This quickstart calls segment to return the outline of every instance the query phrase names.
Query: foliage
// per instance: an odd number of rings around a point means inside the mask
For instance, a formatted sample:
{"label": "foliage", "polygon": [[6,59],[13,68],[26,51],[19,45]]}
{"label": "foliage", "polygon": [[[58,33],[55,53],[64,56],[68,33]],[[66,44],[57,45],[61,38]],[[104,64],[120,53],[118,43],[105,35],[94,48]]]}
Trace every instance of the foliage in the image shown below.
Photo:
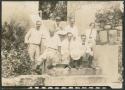
{"label": "foliage", "polygon": [[46,20],[49,19],[55,19],[57,16],[61,18],[62,21],[66,21],[67,19],[67,2],[65,1],[50,1],[52,2],[48,1],[45,1],[43,2],[44,1],[40,2],[39,10],[42,10],[42,19]]}
{"label": "foliage", "polygon": [[[109,33],[109,31],[114,30],[116,30],[117,34],[115,37],[118,38],[120,38],[119,31],[122,31],[121,28],[118,27],[122,27],[122,20],[123,14],[119,8],[120,7],[112,7],[108,8],[100,9],[95,15],[95,23],[97,26],[95,27],[99,29],[96,31],[98,31],[97,40],[97,44],[102,44],[100,45],[107,44],[119,44],[120,42],[120,40],[115,40],[115,38],[112,39],[114,40],[111,40],[113,35]],[[106,33],[107,31],[107,41],[105,42],[104,40],[104,42],[100,40],[99,32],[102,30],[103,31],[104,29]]]}
{"label": "foliage", "polygon": [[122,24],[122,16],[123,14],[120,9],[116,7],[116,8],[111,7],[111,8],[102,9],[97,12],[95,16],[96,18],[95,22],[98,23],[100,28],[102,28],[106,25],[111,25],[112,27],[112,28],[116,26],[118,26]]}
{"label": "foliage", "polygon": [[[98,25],[99,29],[104,30],[108,33],[109,36],[109,30],[110,29],[107,29],[103,28],[107,25],[111,26],[110,30],[113,30],[122,31],[120,27],[120,29],[115,28],[120,26],[121,28],[122,26],[123,12],[117,7],[113,7],[109,8],[107,10],[107,8],[99,10],[96,14],[95,16],[96,18],[95,23]],[[121,44],[123,44],[118,42],[117,44],[120,45],[119,48],[118,54],[119,52],[118,61],[118,72],[122,77],[122,68],[123,70],[122,65],[122,48]],[[120,37],[118,34],[117,37]],[[100,42],[97,43],[100,44]],[[111,37],[107,37],[109,38]],[[108,41],[107,43],[109,43]],[[121,80],[121,77],[120,78]]]}
{"label": "foliage", "polygon": [[26,74],[30,73],[30,62],[29,57],[27,52],[27,48],[25,44],[24,43],[24,37],[26,32],[27,26],[24,26],[20,25],[20,23],[13,19],[12,19],[10,23],[6,22],[4,24],[2,27],[2,45],[1,49],[2,48],[1,52],[2,58],[2,76],[5,77],[9,77],[15,75]]}

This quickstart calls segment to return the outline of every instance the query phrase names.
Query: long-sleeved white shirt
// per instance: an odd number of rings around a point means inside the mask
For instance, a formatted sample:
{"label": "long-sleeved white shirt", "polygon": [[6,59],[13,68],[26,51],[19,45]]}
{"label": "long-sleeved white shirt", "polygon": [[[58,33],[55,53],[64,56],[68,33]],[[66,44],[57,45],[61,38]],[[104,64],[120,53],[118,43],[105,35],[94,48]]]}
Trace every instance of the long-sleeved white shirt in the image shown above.
{"label": "long-sleeved white shirt", "polygon": [[77,60],[79,60],[82,55],[84,54],[84,50],[82,44],[81,38],[79,37],[75,38],[77,39],[71,39],[70,44],[70,54],[72,58],[72,59]]}
{"label": "long-sleeved white shirt", "polygon": [[58,46],[60,46],[59,36],[55,33],[53,37],[50,37],[47,41],[47,47],[50,48],[58,50]]}
{"label": "long-sleeved white shirt", "polygon": [[92,47],[92,46],[96,44],[96,39],[97,33],[96,29],[87,29],[86,32],[86,44]]}
{"label": "long-sleeved white shirt", "polygon": [[34,44],[38,44],[39,45],[41,41],[42,37],[42,34],[40,30],[36,30],[35,28],[31,28],[28,32],[25,37],[25,43]]}
{"label": "long-sleeved white shirt", "polygon": [[[41,41],[45,43],[46,43],[46,40],[45,39],[49,38],[49,34],[48,34],[46,29],[42,27],[42,28],[39,29],[41,30],[36,30],[36,28],[31,28],[28,32],[25,37],[25,43],[36,44],[40,45]],[[45,40],[42,40],[43,39]]]}

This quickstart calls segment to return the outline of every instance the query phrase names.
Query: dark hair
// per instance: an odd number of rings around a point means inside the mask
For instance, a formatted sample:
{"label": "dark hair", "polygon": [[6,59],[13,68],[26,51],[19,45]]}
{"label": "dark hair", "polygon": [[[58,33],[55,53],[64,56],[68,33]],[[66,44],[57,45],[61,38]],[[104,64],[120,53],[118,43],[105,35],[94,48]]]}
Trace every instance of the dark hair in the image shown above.
{"label": "dark hair", "polygon": [[86,35],[84,34],[82,34],[81,37],[86,37]]}

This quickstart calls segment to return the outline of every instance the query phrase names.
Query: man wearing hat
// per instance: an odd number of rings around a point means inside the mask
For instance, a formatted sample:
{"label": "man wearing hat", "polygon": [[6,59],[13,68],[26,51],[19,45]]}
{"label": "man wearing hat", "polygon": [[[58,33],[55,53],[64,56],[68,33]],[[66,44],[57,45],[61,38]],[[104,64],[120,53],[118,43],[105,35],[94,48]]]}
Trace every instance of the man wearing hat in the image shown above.
{"label": "man wearing hat", "polygon": [[69,43],[67,35],[67,32],[63,30],[62,31],[58,31],[59,40],[60,44],[60,48],[61,58],[61,63],[64,68],[65,66],[69,65],[70,60],[69,51]]}
{"label": "man wearing hat", "polygon": [[37,20],[36,23],[35,28],[31,28],[28,32],[25,37],[25,43],[28,44],[28,51],[32,64],[32,68],[33,72],[35,69],[35,65],[36,61],[35,60],[39,57],[40,53],[40,47],[42,36],[41,27],[40,29],[41,25],[41,21],[39,20]]}
{"label": "man wearing hat", "polygon": [[89,27],[90,25],[90,29],[87,29],[86,32],[86,40],[85,44],[86,48],[86,58],[88,61],[88,67],[92,67],[94,56],[94,48],[96,44],[96,42],[97,30],[95,28],[95,23],[90,23]]}
{"label": "man wearing hat", "polygon": [[55,22],[56,20],[55,27],[56,31],[62,30],[61,25],[60,27],[61,18],[60,17],[56,17]]}
{"label": "man wearing hat", "polygon": [[60,64],[61,63],[60,59],[61,61],[60,53],[61,55],[59,48],[60,45],[59,38],[58,34],[55,32],[54,32],[50,35],[52,36],[48,39],[47,43],[47,47],[44,53],[41,55],[40,56],[37,60],[38,61],[37,64],[39,66],[44,64],[41,63],[45,62],[45,67],[42,69],[44,69],[42,73],[47,73],[47,70],[53,68],[53,69],[58,65],[56,64]]}
{"label": "man wearing hat", "polygon": [[56,33],[57,37],[58,35],[58,39],[59,45],[58,43],[58,48],[60,55],[60,57],[59,57],[61,61],[61,63],[65,66],[64,64],[70,64],[68,63],[69,59],[68,60],[69,57],[68,44],[67,31],[63,30],[60,24],[61,18],[60,17],[56,17],[56,28],[55,28],[57,32]]}
{"label": "man wearing hat", "polygon": [[81,43],[80,38],[78,34],[78,30],[76,26],[75,25],[75,19],[74,18],[70,18],[69,20],[69,24],[65,29],[66,33],[67,32],[68,41],[69,45],[68,43],[69,46],[68,46],[70,58],[71,60],[70,65],[76,67],[77,69],[79,61],[79,60],[81,56],[81,52],[80,47],[81,49]]}

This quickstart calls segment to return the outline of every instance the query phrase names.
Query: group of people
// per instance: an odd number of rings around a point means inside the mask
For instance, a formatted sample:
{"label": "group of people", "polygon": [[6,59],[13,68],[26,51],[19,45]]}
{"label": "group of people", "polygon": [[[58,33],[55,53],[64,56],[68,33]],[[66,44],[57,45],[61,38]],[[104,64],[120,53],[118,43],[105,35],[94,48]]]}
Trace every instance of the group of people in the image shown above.
{"label": "group of people", "polygon": [[92,67],[93,55],[93,48],[96,43],[96,30],[94,30],[95,24],[93,23],[90,24],[91,29],[87,30],[87,33],[83,35],[79,35],[78,30],[75,24],[75,20],[74,18],[70,18],[69,20],[69,24],[66,27],[62,28],[61,23],[60,25],[61,20],[58,16],[56,19],[55,29],[53,32],[49,32],[41,22],[41,20],[37,20],[36,23],[35,27],[30,29],[27,33],[25,37],[25,43],[29,44],[28,45],[28,50],[29,54],[32,64],[31,63],[33,72],[34,71],[39,68],[37,67],[42,67],[42,72],[44,73],[49,69],[59,67],[67,68],[67,67],[71,69],[71,68],[75,67],[77,69],[84,67],[84,62],[88,62],[88,67]]}

